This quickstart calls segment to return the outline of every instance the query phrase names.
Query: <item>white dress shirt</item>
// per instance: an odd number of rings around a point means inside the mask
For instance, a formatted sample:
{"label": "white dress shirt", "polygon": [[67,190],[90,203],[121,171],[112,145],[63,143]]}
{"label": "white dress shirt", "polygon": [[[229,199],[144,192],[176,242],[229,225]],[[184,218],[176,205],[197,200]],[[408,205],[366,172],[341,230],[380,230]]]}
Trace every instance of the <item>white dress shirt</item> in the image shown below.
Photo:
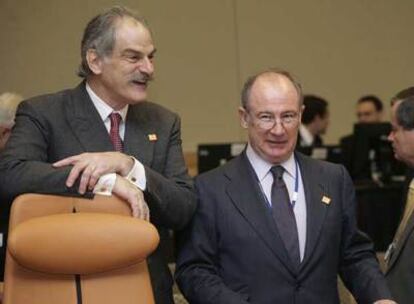
{"label": "white dress shirt", "polygon": [[[122,140],[124,140],[125,134],[125,124],[128,108],[129,106],[127,105],[119,111],[115,111],[98,96],[94,93],[90,86],[86,82],[86,89],[106,128],[109,136],[110,128],[110,120],[109,115],[113,112],[119,113],[122,119],[119,128],[120,136]],[[146,180],[145,169],[143,165],[137,160],[133,157],[131,157],[134,161],[134,165],[130,172],[124,177],[143,191],[146,189]],[[116,173],[109,173],[101,176],[94,188],[93,192],[96,194],[107,195],[111,195],[116,179]]]}
{"label": "white dress shirt", "polygon": [[[273,176],[270,170],[274,165],[264,160],[254,151],[249,143],[246,150],[246,155],[254,170],[260,183],[260,187],[266,196],[267,202],[271,208],[271,190],[273,182]],[[298,233],[300,256],[301,261],[303,260],[306,241],[306,231],[307,215],[305,195],[300,169],[298,164],[297,176],[298,180],[298,196],[293,209],[296,221]],[[294,154],[292,154],[288,160],[280,164],[285,170],[285,174],[282,175],[287,188],[291,202],[295,191],[296,165]]]}
{"label": "white dress shirt", "polygon": [[299,131],[302,141],[299,143],[301,147],[311,147],[314,141],[314,136],[302,123],[299,128]]}

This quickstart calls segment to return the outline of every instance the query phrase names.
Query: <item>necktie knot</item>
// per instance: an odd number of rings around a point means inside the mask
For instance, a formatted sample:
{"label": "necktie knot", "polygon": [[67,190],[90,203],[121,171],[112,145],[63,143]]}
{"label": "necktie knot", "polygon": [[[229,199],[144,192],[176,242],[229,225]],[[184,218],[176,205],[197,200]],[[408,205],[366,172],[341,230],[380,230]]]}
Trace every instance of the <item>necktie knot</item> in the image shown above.
{"label": "necktie knot", "polygon": [[281,180],[282,180],[285,169],[282,166],[278,165],[277,166],[273,166],[270,170],[273,176],[274,180],[280,181]]}
{"label": "necktie knot", "polygon": [[113,112],[109,115],[109,117],[111,122],[111,126],[116,127],[117,125],[119,129],[119,127],[120,123],[122,119],[121,115],[119,113]]}

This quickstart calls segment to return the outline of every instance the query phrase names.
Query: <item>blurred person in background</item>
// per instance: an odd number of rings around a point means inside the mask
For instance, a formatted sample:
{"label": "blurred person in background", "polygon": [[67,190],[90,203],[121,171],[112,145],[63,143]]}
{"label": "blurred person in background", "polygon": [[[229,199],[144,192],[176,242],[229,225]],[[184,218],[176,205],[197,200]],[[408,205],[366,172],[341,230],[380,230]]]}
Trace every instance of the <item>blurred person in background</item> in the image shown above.
{"label": "blurred person in background", "polygon": [[3,150],[10,135],[12,127],[13,127],[16,110],[18,105],[23,99],[20,95],[13,93],[6,92],[0,95],[0,151]]}
{"label": "blurred person in background", "polygon": [[299,130],[298,139],[298,147],[319,147],[323,145],[323,141],[321,135],[325,134],[329,123],[329,119],[328,102],[324,99],[318,96],[312,95],[305,95],[303,98],[304,111],[303,111],[301,123]]}
{"label": "blurred person in background", "polygon": [[358,123],[378,123],[382,121],[383,111],[383,104],[381,100],[377,96],[373,95],[367,95],[360,98],[357,103],[356,108],[356,114]]}
{"label": "blurred person in background", "polygon": [[[23,100],[22,96],[14,93],[7,92],[0,95],[0,152],[3,150],[9,138],[14,122],[15,115],[18,104]],[[4,239],[8,224],[7,215],[3,211],[4,208],[0,208],[0,274],[0,281],[3,281],[2,269],[4,269],[5,247]],[[0,304],[2,300],[1,289],[0,292]]]}
{"label": "blurred person in background", "polygon": [[[365,95],[358,99],[356,106],[356,111],[357,123],[378,123],[382,122],[383,110],[383,103],[380,98],[374,95]],[[355,147],[355,139],[353,133],[345,136],[340,139],[340,145],[342,153],[342,160],[344,165],[351,174],[353,174],[353,150]]]}

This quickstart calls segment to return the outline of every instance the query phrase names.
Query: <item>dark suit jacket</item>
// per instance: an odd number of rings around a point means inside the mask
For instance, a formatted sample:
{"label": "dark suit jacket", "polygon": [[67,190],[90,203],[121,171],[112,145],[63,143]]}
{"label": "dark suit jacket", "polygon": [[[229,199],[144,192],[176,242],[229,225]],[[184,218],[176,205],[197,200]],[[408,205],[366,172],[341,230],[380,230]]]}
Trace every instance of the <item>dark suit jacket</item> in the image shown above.
{"label": "dark suit jacket", "polygon": [[[386,278],[393,296],[399,304],[409,304],[414,303],[414,290],[413,286],[414,278],[414,214],[412,214],[400,239],[396,245],[396,247],[390,259],[386,272]],[[408,173],[406,185],[404,188],[405,193],[404,199],[406,202],[409,184],[414,176],[414,168]],[[405,201],[403,205],[405,206]]]}
{"label": "dark suit jacket", "polygon": [[[249,303],[262,304],[288,303],[303,304],[328,304],[339,303],[337,287],[337,274],[339,273],[347,286],[361,303],[371,303],[377,299],[390,297],[389,292],[376,260],[372,245],[365,235],[357,230],[355,219],[355,198],[352,183],[344,168],[340,166],[311,159],[298,153],[297,156],[303,180],[307,207],[307,236],[304,259],[299,270],[292,265],[267,204],[264,200],[247,157],[243,154],[223,166],[198,177],[196,181],[196,187],[199,197],[198,209],[192,223],[180,237],[181,241],[177,264],[176,281],[190,303],[233,304]],[[324,196],[331,198],[329,205],[321,200]]]}
{"label": "dark suit jacket", "polygon": [[[6,148],[0,159],[0,195],[3,210],[5,206],[4,202],[10,202],[18,195],[27,192],[76,195],[77,187],[70,189],[64,185],[70,168],[54,169],[51,164],[63,158],[85,152],[113,151],[113,147],[106,129],[85,88],[85,84],[81,83],[77,88],[34,98],[21,104],[17,112],[16,124]],[[182,154],[180,132],[180,122],[178,116],[158,105],[148,102],[143,102],[129,107],[126,120],[124,147],[125,153],[133,156],[145,166],[147,185],[145,197],[150,209],[152,223],[156,225],[161,237],[161,244],[148,260],[151,277],[157,303],[171,303],[171,294],[172,278],[168,270],[161,248],[167,235],[167,229],[180,229],[189,221],[195,209],[196,202],[192,182],[187,173]],[[148,134],[156,134],[157,141],[149,141]]]}
{"label": "dark suit jacket", "polygon": [[340,139],[340,145],[342,153],[342,158],[343,164],[351,175],[352,176],[354,175],[353,170],[353,159],[355,139],[353,134],[352,134],[345,136]]}

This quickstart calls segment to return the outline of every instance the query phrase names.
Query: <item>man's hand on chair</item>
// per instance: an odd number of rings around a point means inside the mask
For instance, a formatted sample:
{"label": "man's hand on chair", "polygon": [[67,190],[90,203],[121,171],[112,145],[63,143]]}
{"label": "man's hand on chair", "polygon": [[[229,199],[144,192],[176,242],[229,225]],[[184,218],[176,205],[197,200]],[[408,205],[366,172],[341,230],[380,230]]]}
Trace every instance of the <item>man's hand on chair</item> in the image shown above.
{"label": "man's hand on chair", "polygon": [[93,189],[101,176],[110,173],[116,173],[122,176],[127,175],[133,167],[135,161],[129,156],[119,152],[98,152],[94,153],[84,153],[66,158],[54,163],[53,166],[57,168],[71,165],[73,166],[66,181],[66,186],[72,187],[77,179],[80,177],[79,192],[83,194],[88,189]]}

